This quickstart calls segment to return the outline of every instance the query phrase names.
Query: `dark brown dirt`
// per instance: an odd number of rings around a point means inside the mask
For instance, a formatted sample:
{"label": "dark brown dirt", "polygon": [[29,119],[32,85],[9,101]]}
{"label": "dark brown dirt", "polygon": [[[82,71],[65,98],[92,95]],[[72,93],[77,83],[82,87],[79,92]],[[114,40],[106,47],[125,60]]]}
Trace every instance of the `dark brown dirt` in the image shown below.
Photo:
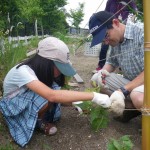
{"label": "dark brown dirt", "polygon": [[[80,114],[72,107],[62,107],[62,116],[60,122],[57,123],[58,131],[57,135],[51,136],[46,136],[43,134],[37,131],[35,131],[33,136],[31,140],[27,146],[23,149],[32,150],[105,150],[107,149],[107,145],[111,138],[117,139],[125,135],[131,135],[131,139],[134,145],[134,146],[133,150],[140,150],[141,148],[141,133],[140,135],[139,130],[141,127],[141,118],[139,117],[136,118],[127,123],[124,124],[113,120],[113,114],[110,114],[110,121],[108,127],[97,132],[95,132],[91,129],[88,118],[87,116],[78,115]],[[71,58],[73,65],[76,69],[78,73],[82,78],[84,80],[84,84],[79,84],[79,88],[74,88],[74,90],[77,90],[82,91],[86,88],[90,87],[89,81],[92,75],[92,70],[94,70],[97,64],[98,58],[99,57],[93,57],[85,56],[83,50],[78,50],[80,51],[77,51],[75,56],[71,56]],[[0,145],[10,144],[11,143],[15,149],[15,150],[19,150],[22,149],[13,142],[10,136],[7,128],[1,116],[0,119]],[[72,80],[75,82],[75,79]]]}

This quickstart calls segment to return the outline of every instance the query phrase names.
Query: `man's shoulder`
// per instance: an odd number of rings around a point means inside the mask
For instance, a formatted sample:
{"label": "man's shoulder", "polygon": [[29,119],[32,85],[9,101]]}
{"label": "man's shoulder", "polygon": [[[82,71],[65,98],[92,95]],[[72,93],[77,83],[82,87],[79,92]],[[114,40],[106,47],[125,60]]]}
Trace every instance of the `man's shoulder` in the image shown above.
{"label": "man's shoulder", "polygon": [[144,29],[144,23],[139,21],[135,23],[135,27],[136,26],[139,28]]}
{"label": "man's shoulder", "polygon": [[135,22],[129,21],[127,21],[126,26],[129,26],[134,28],[137,27],[135,28],[139,28],[143,29],[144,27],[144,23],[139,21]]}
{"label": "man's shoulder", "polygon": [[[130,39],[131,37],[131,39],[135,37],[136,36],[143,36],[144,34],[144,24],[141,22],[134,22],[136,23],[129,21],[128,21],[126,25],[125,36]],[[139,34],[141,35],[138,35]]]}

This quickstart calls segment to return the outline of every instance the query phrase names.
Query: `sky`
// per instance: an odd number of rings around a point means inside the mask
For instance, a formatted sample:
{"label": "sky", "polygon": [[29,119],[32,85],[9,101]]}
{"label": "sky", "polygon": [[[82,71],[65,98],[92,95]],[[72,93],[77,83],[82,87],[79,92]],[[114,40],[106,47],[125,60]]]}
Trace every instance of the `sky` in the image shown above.
{"label": "sky", "polygon": [[[84,3],[82,2],[86,3],[84,5],[84,18],[82,19],[85,19],[81,22],[80,27],[83,28],[88,28],[88,23],[89,19],[93,13],[98,12],[96,11],[104,10],[106,5],[107,0],[67,0],[67,4],[68,3],[65,7],[68,13],[70,10],[71,9],[75,9],[79,7],[79,3]],[[66,21],[70,24],[69,20]]]}

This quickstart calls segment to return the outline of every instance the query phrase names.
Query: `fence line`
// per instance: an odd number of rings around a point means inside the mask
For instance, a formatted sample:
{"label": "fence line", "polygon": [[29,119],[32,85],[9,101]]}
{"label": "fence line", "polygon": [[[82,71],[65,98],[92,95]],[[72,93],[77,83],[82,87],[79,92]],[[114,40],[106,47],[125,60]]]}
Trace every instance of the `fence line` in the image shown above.
{"label": "fence line", "polygon": [[[13,43],[11,42],[16,42],[13,44],[12,45],[13,48],[18,47],[20,41],[24,41],[25,42],[21,44],[26,45],[27,45],[31,42],[28,40],[35,38],[36,37],[40,39],[41,38],[48,37],[49,35],[40,36],[36,36],[30,35],[32,36],[28,36],[20,37],[22,36],[14,37],[9,36],[8,39],[9,44]],[[5,40],[2,38],[0,38],[0,52],[3,53],[4,53],[5,49]]]}
{"label": "fence line", "polygon": [[22,36],[14,37],[9,36],[8,39],[9,43],[11,43],[13,41],[26,41],[33,38],[38,37],[39,39],[44,37],[48,37],[49,35],[40,36],[36,36],[30,35],[32,36],[28,36],[20,37]]}

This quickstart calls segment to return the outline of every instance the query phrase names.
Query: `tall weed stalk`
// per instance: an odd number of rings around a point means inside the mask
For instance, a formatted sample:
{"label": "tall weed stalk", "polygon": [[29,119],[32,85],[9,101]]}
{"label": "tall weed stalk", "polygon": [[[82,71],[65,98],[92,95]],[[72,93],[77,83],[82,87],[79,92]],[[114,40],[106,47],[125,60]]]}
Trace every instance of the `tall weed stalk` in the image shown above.
{"label": "tall weed stalk", "polygon": [[17,47],[14,46],[15,42],[9,43],[7,39],[5,39],[5,50],[3,53],[0,49],[0,92],[2,89],[2,83],[5,76],[10,69],[21,61],[26,58],[26,55],[27,51],[34,49],[35,49],[36,46],[37,48],[37,44],[39,40],[40,39],[31,39],[33,40],[29,41],[29,44],[24,46],[22,42],[19,42]]}

